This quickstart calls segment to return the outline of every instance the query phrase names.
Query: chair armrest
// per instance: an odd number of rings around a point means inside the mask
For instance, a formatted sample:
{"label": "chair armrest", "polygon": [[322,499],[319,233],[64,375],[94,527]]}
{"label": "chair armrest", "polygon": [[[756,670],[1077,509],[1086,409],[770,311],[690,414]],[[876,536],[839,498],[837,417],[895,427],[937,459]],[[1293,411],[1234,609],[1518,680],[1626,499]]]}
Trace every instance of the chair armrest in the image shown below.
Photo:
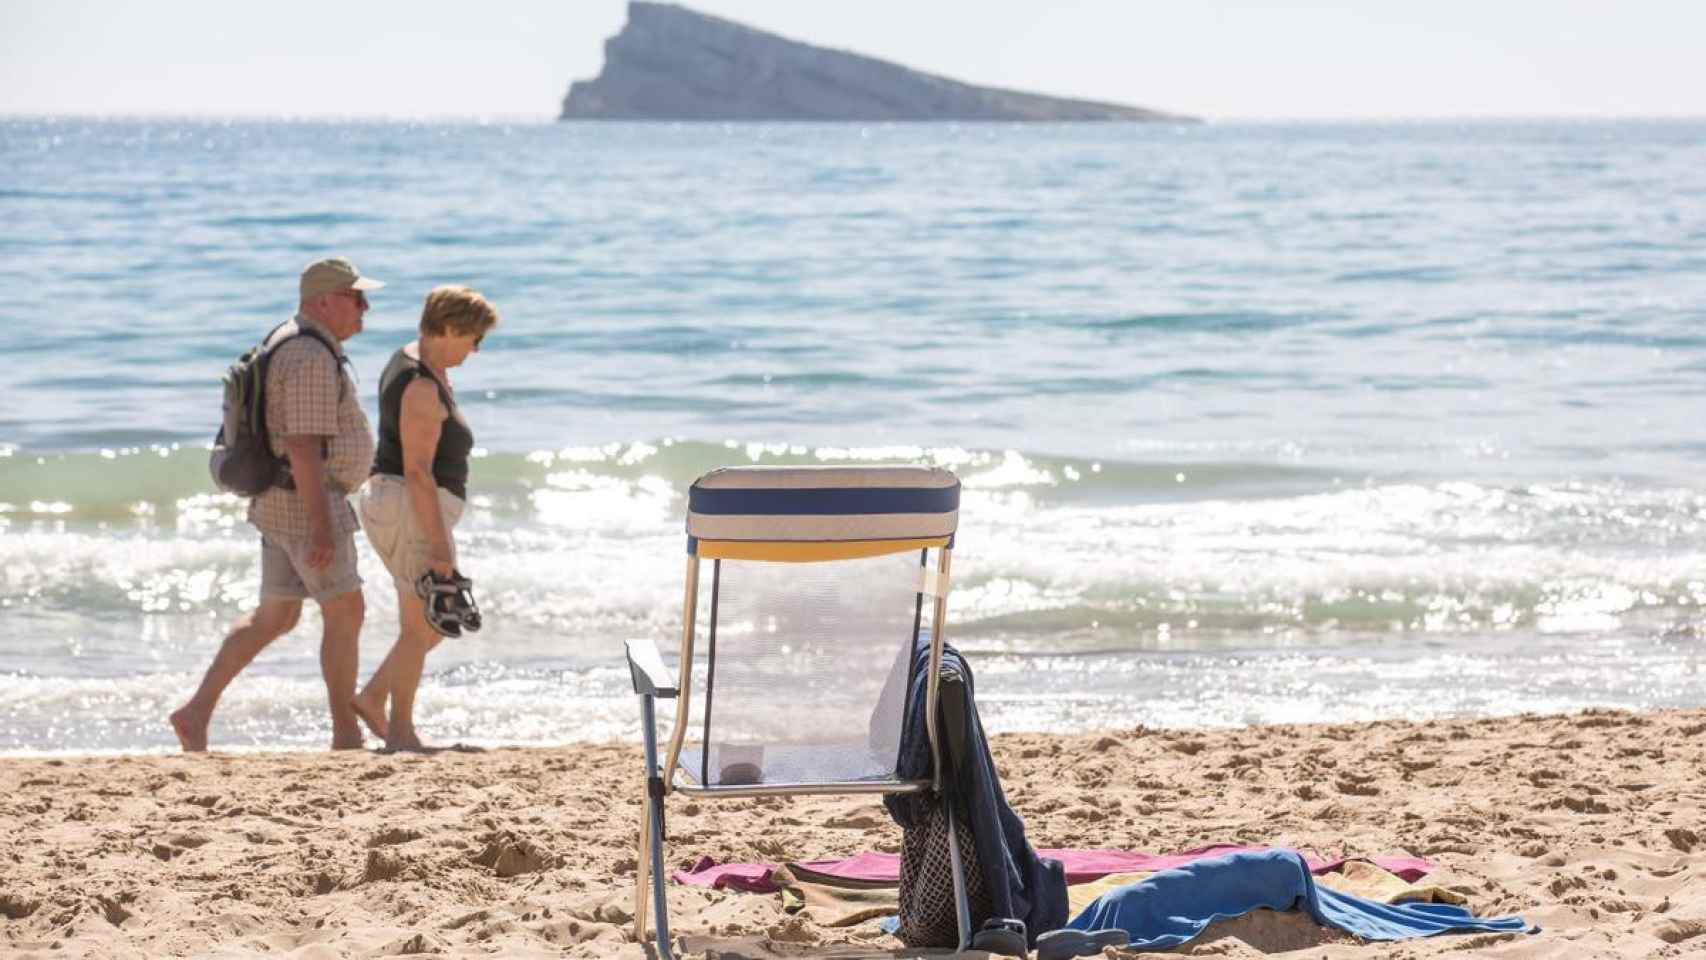
{"label": "chair armrest", "polygon": [[649,638],[625,641],[626,656],[636,694],[651,695],[665,699],[672,699],[678,697],[678,690],[673,677],[664,665],[655,644]]}

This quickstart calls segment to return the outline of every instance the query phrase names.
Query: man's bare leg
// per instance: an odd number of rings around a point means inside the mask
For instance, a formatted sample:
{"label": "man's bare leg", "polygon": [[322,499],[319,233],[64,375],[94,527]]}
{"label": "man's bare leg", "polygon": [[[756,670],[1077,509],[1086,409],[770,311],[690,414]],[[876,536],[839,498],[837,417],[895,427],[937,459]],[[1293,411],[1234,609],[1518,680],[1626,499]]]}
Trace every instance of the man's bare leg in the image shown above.
{"label": "man's bare leg", "polygon": [[327,689],[333,728],[332,749],[360,749],[362,745],[361,728],[356,714],[350,704],[354,696],[359,665],[359,637],[365,612],[363,595],[359,588],[321,602],[324,629],[320,656],[323,676]]}
{"label": "man's bare leg", "polygon": [[188,702],[170,715],[170,722],[184,752],[202,752],[206,750],[208,728],[214,709],[224,690],[247,665],[269,644],[292,629],[297,623],[301,608],[300,599],[264,595],[257,609],[238,619],[223,641],[198,688]]}

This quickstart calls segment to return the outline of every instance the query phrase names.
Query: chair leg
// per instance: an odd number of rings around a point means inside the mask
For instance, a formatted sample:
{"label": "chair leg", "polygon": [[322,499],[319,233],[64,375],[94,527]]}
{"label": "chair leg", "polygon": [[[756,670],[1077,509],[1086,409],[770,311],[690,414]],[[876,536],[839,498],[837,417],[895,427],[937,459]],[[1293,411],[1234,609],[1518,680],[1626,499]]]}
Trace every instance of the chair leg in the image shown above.
{"label": "chair leg", "polygon": [[[643,809],[647,820],[641,832],[641,856],[648,862],[651,879],[656,935],[656,948],[660,960],[674,960],[670,947],[663,852],[663,779],[658,768],[654,700],[651,695],[643,695],[641,699],[644,747],[647,776],[647,795]],[[644,941],[643,922],[640,922],[637,939]],[[636,910],[636,918],[643,916],[642,910]]]}
{"label": "chair leg", "polygon": [[652,884],[656,946],[660,960],[673,960],[670,946],[671,940],[668,923],[666,889],[667,877],[664,870],[662,833],[662,810],[659,801],[653,801],[649,806],[650,869]]}
{"label": "chair leg", "polygon": [[959,941],[956,952],[964,953],[970,945],[972,937],[970,912],[964,866],[957,836],[957,823],[952,800],[943,795],[942,800],[948,820],[948,841],[955,899]]}
{"label": "chair leg", "polygon": [[649,892],[650,862],[650,799],[649,794],[642,801],[636,858],[636,877],[632,912],[634,920],[633,934],[636,941],[645,940],[647,909],[647,896]]}

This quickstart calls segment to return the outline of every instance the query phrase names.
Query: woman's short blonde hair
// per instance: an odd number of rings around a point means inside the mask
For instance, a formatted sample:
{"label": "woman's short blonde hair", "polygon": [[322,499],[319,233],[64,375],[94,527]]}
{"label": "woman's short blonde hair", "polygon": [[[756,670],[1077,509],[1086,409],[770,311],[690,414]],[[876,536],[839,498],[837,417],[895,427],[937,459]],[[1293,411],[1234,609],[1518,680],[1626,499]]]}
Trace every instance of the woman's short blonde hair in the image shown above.
{"label": "woman's short blonde hair", "polygon": [[483,334],[497,323],[499,318],[495,307],[474,289],[460,285],[442,285],[431,290],[426,298],[419,324],[419,332],[426,336],[470,336]]}

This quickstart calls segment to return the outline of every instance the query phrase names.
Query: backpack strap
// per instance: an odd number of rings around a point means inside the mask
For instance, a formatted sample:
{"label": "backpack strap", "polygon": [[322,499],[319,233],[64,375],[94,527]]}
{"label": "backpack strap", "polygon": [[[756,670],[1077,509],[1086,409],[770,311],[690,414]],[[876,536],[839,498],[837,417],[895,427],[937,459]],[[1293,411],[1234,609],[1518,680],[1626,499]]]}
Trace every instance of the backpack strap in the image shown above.
{"label": "backpack strap", "polygon": [[[306,336],[321,344],[333,357],[335,362],[341,366],[351,363],[347,355],[340,356],[338,349],[332,340],[316,329],[305,328],[298,324],[296,331],[267,346],[265,351],[269,361],[272,351],[293,339]],[[338,387],[340,402],[347,387],[344,379],[340,376]],[[269,333],[266,339],[270,339],[287,324],[295,321],[285,321]]]}
{"label": "backpack strap", "polygon": [[[287,325],[296,321],[290,320],[278,325],[262,339],[263,350],[258,362],[261,368],[257,372],[260,385],[262,425],[265,423],[265,398],[266,382],[273,352],[286,343],[299,337],[308,337],[322,345],[332,356],[339,366],[351,363],[347,355],[340,357],[334,342],[318,330],[297,325],[295,331],[273,342],[269,343],[275,335]],[[295,489],[294,480],[289,474],[288,457],[280,457],[281,473],[285,481],[279,485],[286,489]],[[346,378],[339,376],[338,381],[338,398],[341,403],[347,389]],[[330,456],[330,438],[322,438],[322,458]]]}

